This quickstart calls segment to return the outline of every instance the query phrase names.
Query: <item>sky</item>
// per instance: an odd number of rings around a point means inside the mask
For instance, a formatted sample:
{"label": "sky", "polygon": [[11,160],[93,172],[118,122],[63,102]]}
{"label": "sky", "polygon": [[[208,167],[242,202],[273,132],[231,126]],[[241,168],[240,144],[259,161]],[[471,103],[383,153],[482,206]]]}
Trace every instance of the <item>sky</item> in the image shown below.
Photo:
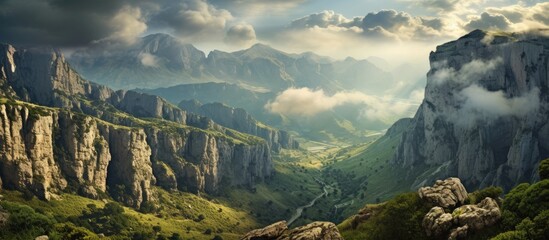
{"label": "sky", "polygon": [[340,59],[350,56],[357,58],[366,58],[370,56],[382,57],[390,62],[409,62],[421,56],[426,57],[437,45],[458,37],[477,28],[487,30],[520,31],[536,28],[547,28],[549,24],[549,2],[529,0],[525,1],[493,0],[364,0],[360,1],[342,0],[139,0],[0,0],[0,40],[14,44],[47,45],[66,49],[87,47],[91,45],[116,45],[132,44],[138,38],[151,33],[163,32],[171,34],[206,51],[217,49],[229,51],[246,48],[256,43],[263,43],[288,52],[301,52],[310,51]]}

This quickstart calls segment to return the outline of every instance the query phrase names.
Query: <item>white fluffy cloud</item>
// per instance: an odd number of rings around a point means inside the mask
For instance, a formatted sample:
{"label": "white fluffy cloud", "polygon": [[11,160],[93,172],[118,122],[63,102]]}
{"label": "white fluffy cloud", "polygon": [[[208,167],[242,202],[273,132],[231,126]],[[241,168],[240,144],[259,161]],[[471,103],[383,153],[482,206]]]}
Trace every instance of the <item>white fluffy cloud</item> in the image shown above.
{"label": "white fluffy cloud", "polygon": [[456,70],[455,68],[448,66],[447,62],[436,62],[432,64],[433,73],[430,79],[436,84],[443,84],[449,81],[465,86],[468,86],[475,82],[480,80],[499,66],[503,62],[501,58],[495,58],[487,61],[479,59],[475,59],[469,62],[462,65],[460,69]]}
{"label": "white fluffy cloud", "polygon": [[368,38],[384,38],[398,40],[409,40],[428,39],[434,37],[443,36],[442,30],[444,25],[441,19],[437,18],[432,18],[416,17],[404,12],[398,12],[394,10],[380,10],[382,11],[369,13],[364,17],[347,18],[333,11],[325,11],[309,15],[295,20],[291,22],[290,27],[292,30],[303,29],[313,29],[331,31],[335,30],[339,31],[352,32]]}
{"label": "white fluffy cloud", "polygon": [[545,3],[540,3],[530,6],[526,6],[519,4],[496,8],[488,8],[479,16],[469,16],[469,21],[464,26],[466,30],[471,30],[477,28],[485,30],[499,30],[520,32],[543,28],[549,28],[549,18],[547,13],[549,12],[549,2],[543,2]]}
{"label": "white fluffy cloud", "polygon": [[384,120],[393,118],[397,118],[405,116],[417,108],[418,104],[407,101],[393,99],[389,97],[377,97],[354,91],[350,91],[338,92],[330,96],[325,94],[324,90],[314,90],[307,88],[290,88],[279,94],[273,101],[266,104],[265,107],[269,112],[282,114],[290,116],[311,117],[323,112],[329,111],[338,106],[349,104],[354,104],[361,105],[362,110],[361,115],[370,120]]}
{"label": "white fluffy cloud", "polygon": [[460,91],[456,97],[460,100],[461,105],[451,117],[457,125],[471,126],[476,124],[479,122],[484,122],[494,120],[500,117],[511,116],[523,117],[526,115],[537,112],[539,108],[540,96],[540,91],[536,88],[520,96],[514,97],[509,97],[502,91],[489,91],[484,88],[477,85],[477,84],[473,84],[468,87]]}
{"label": "white fluffy cloud", "polygon": [[159,62],[158,58],[154,55],[149,53],[142,53],[138,55],[139,60],[143,66],[150,67],[157,67],[159,66]]}
{"label": "white fluffy cloud", "polygon": [[211,35],[223,36],[225,29],[226,23],[233,18],[232,14],[228,11],[224,9],[219,9],[209,3],[205,0],[182,0],[178,1],[162,1],[163,5],[156,8],[150,8],[151,23],[154,27],[167,29],[172,31],[179,37],[183,39],[189,39],[193,40],[200,39],[206,39]]}
{"label": "white fluffy cloud", "polygon": [[225,42],[231,45],[242,47],[246,47],[250,45],[255,42],[256,38],[256,34],[254,29],[252,25],[242,23],[231,27],[227,32],[225,38]]}

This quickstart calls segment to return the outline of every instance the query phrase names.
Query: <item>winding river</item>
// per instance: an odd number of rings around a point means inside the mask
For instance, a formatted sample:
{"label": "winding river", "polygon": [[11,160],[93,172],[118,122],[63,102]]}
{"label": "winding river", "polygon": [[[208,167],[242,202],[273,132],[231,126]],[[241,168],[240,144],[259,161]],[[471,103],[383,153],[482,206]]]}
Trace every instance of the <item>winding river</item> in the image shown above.
{"label": "winding river", "polygon": [[287,222],[288,227],[289,226],[295,221],[301,217],[304,209],[314,206],[315,202],[319,199],[325,195],[328,195],[328,193],[327,189],[330,188],[330,187],[320,180],[316,178],[314,180],[323,186],[323,192],[316,197],[307,204],[303,206],[301,206],[297,208],[295,213],[292,216]]}

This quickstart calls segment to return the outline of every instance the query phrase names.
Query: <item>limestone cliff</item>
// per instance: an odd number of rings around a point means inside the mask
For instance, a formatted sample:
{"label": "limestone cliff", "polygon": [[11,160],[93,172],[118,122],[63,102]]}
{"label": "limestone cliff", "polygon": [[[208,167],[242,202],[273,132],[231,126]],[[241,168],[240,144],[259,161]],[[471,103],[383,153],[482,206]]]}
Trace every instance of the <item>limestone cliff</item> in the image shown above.
{"label": "limestone cliff", "polygon": [[152,172],[150,158],[151,152],[145,141],[145,135],[143,130],[129,128],[113,125],[94,118],[57,109],[52,109],[30,105],[20,102],[10,101],[0,105],[0,117],[2,121],[2,127],[0,131],[1,154],[0,163],[0,176],[5,187],[21,190],[29,190],[42,199],[49,200],[53,195],[65,190],[74,190],[86,196],[96,198],[99,192],[116,191],[118,186],[122,186],[125,195],[112,195],[130,206],[138,207],[144,202],[152,200],[153,196],[151,187],[156,182]]}
{"label": "limestone cliff", "polygon": [[180,108],[193,113],[211,118],[215,122],[225,127],[230,128],[245,133],[251,134],[265,139],[273,151],[279,152],[281,148],[290,149],[295,149],[299,148],[299,143],[286,131],[274,129],[259,122],[255,119],[243,109],[230,107],[221,103],[214,103],[202,104],[194,99],[189,101],[183,101],[178,104]]}
{"label": "limestone cliff", "polygon": [[17,50],[11,46],[0,44],[0,78],[3,88],[7,89],[1,97],[2,115],[0,174],[2,186],[12,189],[28,190],[43,199],[48,199],[62,191],[77,192],[82,195],[94,198],[102,197],[104,192],[131,206],[138,207],[144,203],[155,199],[154,184],[171,190],[178,189],[196,192],[203,191],[215,193],[223,183],[249,186],[271,175],[272,167],[269,144],[259,138],[222,127],[208,118],[188,113],[158,97],[131,91],[117,91],[83,80],[65,61],[63,55],[55,51],[39,49]]}
{"label": "limestone cliff", "polygon": [[507,188],[524,181],[534,181],[537,177],[535,168],[540,160],[549,156],[549,90],[549,39],[538,33],[518,34],[490,33],[477,30],[457,40],[438,46],[435,52],[430,53],[431,69],[427,75],[428,80],[424,100],[412,121],[410,127],[406,130],[398,147],[393,162],[400,166],[410,168],[427,166],[430,170],[427,179],[417,179],[416,186],[423,185],[435,179],[456,176],[463,180],[464,184],[472,189],[493,185],[498,185]]}

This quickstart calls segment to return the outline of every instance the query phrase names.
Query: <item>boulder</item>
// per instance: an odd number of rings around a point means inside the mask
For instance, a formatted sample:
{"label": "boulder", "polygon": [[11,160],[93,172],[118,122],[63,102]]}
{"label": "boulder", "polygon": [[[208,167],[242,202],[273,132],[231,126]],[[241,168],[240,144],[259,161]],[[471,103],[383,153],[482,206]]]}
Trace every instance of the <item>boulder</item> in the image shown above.
{"label": "boulder", "polygon": [[465,205],[457,208],[451,213],[446,213],[442,207],[433,207],[425,216],[422,223],[427,235],[437,237],[446,236],[450,239],[457,239],[466,237],[469,230],[478,231],[496,224],[501,218],[501,212],[497,203],[494,199],[487,197],[478,204],[476,205]]}
{"label": "boulder", "polygon": [[426,215],[423,220],[422,224],[426,232],[427,236],[440,236],[446,233],[450,230],[453,225],[453,219],[452,214],[446,213],[443,208],[439,207],[433,207]]}
{"label": "boulder", "polygon": [[343,238],[340,234],[335,224],[330,222],[314,222],[307,225],[293,229],[289,231],[285,234],[276,240],[343,240]]}
{"label": "boulder", "polygon": [[261,229],[257,229],[250,232],[243,236],[240,240],[343,240],[335,224],[330,222],[314,222],[307,225],[288,230],[286,223],[286,221],[281,221]]}
{"label": "boulder", "polygon": [[452,208],[463,204],[467,198],[468,194],[465,188],[461,182],[459,178],[449,178],[445,180],[437,180],[435,184],[431,187],[421,187],[418,191],[420,198],[432,203],[443,208]]}
{"label": "boulder", "polygon": [[477,205],[468,205],[462,206],[458,208],[453,211],[452,215],[455,215],[454,220],[458,225],[463,226],[468,225],[471,229],[475,230],[479,230],[495,224],[501,217],[501,212],[497,203],[494,199],[488,197],[483,200]]}
{"label": "boulder", "polygon": [[43,236],[39,236],[34,239],[36,240],[49,240],[49,237],[46,235],[41,235]]}
{"label": "boulder", "polygon": [[263,240],[276,239],[284,233],[288,228],[286,222],[287,221],[281,221],[276,223],[275,223],[268,226],[264,228],[251,231],[241,238],[241,240],[258,240],[262,239]]}

